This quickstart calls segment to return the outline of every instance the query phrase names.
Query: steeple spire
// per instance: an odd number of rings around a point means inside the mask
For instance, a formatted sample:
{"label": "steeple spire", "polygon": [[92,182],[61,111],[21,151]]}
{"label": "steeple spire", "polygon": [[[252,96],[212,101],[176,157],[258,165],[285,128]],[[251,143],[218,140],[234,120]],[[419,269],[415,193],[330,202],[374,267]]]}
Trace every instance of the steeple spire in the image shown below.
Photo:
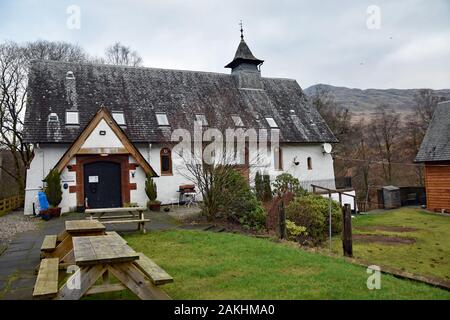
{"label": "steeple spire", "polygon": [[258,66],[263,63],[263,60],[257,59],[252,53],[245,41],[244,42],[243,26],[242,19],[239,24],[240,26],[241,39],[234,57],[233,61],[226,65],[225,67],[233,70],[240,66],[245,67],[245,69],[248,69],[257,71]]}
{"label": "steeple spire", "polygon": [[241,38],[242,42],[244,40],[243,29],[243,24],[241,19],[240,21],[240,26]]}

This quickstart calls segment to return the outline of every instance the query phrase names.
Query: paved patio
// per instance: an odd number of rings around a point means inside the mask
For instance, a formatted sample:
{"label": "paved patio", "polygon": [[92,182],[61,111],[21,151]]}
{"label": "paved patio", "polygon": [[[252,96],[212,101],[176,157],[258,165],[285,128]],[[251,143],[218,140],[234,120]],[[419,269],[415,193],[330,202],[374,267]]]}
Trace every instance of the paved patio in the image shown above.
{"label": "paved patio", "polygon": [[[69,220],[84,219],[86,215],[77,213],[70,213],[58,218],[42,223],[38,230],[28,231],[17,234],[9,244],[5,252],[0,255],[0,299],[32,299],[32,293],[36,277],[34,270],[40,261],[40,248],[45,235],[52,234],[57,234],[63,230],[65,221]],[[145,225],[146,231],[163,230],[179,227],[180,221],[163,211],[160,212],[145,212],[145,217],[151,220]],[[113,225],[108,225],[106,230],[114,230],[120,233],[124,234],[137,231],[137,223],[129,223],[131,224]],[[172,210],[180,211],[182,208]]]}

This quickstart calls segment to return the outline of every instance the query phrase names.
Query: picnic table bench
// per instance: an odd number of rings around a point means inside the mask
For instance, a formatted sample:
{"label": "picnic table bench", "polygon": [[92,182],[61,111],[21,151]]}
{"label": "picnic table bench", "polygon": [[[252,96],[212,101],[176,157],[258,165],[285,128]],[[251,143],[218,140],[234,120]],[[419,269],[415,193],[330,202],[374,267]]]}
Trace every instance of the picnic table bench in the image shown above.
{"label": "picnic table bench", "polygon": [[[136,252],[126,244],[126,241],[116,234],[109,234],[98,236],[84,236],[71,238],[73,242],[74,262],[80,268],[69,277],[67,281],[58,289],[59,258],[47,258],[42,260],[34,289],[33,296],[37,298],[51,298],[59,300],[70,300],[79,299],[84,296],[99,293],[119,291],[128,289],[134,293],[141,299],[147,300],[152,299],[171,299],[168,295],[158,288],[159,285],[174,282],[172,277],[144,254]],[[110,283],[110,273],[119,280],[119,283]],[[102,277],[102,284],[95,284]]]}
{"label": "picnic table bench", "polygon": [[[134,223],[138,223],[138,230],[144,233],[146,232],[145,227],[145,222],[149,222],[150,220],[144,218],[144,211],[148,208],[142,207],[121,207],[117,208],[109,208],[87,209],[86,208],[85,213],[90,214],[92,219],[100,220],[104,224],[113,224]],[[105,215],[109,213],[123,213],[120,215]],[[94,216],[95,214],[99,214],[98,216]]]}

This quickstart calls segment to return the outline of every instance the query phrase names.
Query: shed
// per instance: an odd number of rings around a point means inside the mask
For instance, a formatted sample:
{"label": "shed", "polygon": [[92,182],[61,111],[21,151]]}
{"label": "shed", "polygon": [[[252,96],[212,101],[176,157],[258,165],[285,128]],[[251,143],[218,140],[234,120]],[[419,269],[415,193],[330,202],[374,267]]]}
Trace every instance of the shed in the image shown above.
{"label": "shed", "polygon": [[384,186],[382,189],[382,197],[383,201],[382,202],[385,209],[392,209],[397,208],[401,206],[401,202],[400,189],[401,188],[390,185],[391,186]]}

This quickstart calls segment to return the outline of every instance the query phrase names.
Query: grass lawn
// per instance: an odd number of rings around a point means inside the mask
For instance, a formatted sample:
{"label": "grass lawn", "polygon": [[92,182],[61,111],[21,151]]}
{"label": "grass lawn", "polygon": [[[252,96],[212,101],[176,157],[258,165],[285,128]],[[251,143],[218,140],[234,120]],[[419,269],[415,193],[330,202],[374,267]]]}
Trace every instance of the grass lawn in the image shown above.
{"label": "grass lawn", "polygon": [[[130,245],[136,250],[146,254],[174,277],[174,283],[162,287],[173,299],[450,299],[450,293],[427,285],[383,275],[381,279],[381,289],[371,291],[366,288],[367,274],[365,268],[350,264],[342,259],[304,251],[287,244],[276,243],[269,240],[234,234],[181,230],[150,232],[145,235],[138,234],[125,237]],[[110,298],[133,298],[127,291],[119,293],[113,293],[91,296],[95,299]]]}
{"label": "grass lawn", "polygon": [[[364,260],[371,264],[378,264],[417,274],[450,280],[450,217],[434,214],[423,210],[412,208],[401,208],[384,213],[360,216],[352,219],[353,235],[365,234],[407,238],[416,242],[410,244],[398,243],[391,243],[369,242],[355,239],[353,243],[353,252],[355,258]],[[336,253],[342,254],[342,244],[339,237],[335,237],[332,250]],[[406,227],[406,230],[397,230],[391,227]]]}

